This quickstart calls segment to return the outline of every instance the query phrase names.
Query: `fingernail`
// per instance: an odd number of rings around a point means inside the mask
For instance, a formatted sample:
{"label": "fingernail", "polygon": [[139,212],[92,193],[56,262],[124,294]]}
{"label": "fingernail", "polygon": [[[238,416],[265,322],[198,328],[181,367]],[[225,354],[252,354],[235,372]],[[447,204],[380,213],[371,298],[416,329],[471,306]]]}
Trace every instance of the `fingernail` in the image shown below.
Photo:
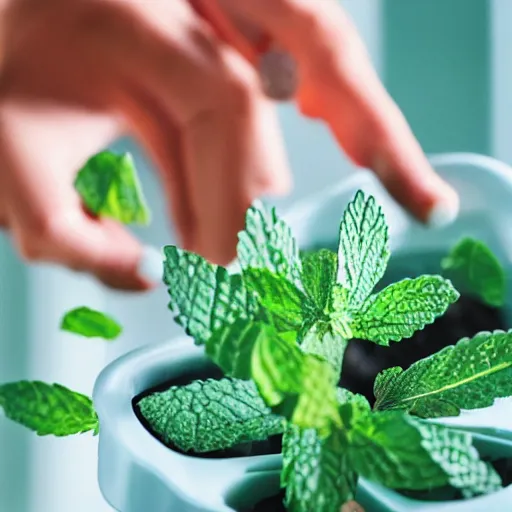
{"label": "fingernail", "polygon": [[458,197],[455,193],[449,198],[443,198],[437,202],[431,211],[427,221],[428,228],[440,228],[445,227],[453,223],[458,217],[460,205]]}
{"label": "fingernail", "polygon": [[263,54],[260,58],[259,65],[259,70],[260,78],[265,95],[269,98],[278,101],[287,101],[293,98],[296,92],[298,85],[298,72],[295,60],[286,52],[274,49],[271,49]]}
{"label": "fingernail", "polygon": [[141,277],[151,283],[160,283],[163,279],[163,263],[164,257],[162,251],[152,246],[144,246],[143,249],[138,268],[138,272]]}

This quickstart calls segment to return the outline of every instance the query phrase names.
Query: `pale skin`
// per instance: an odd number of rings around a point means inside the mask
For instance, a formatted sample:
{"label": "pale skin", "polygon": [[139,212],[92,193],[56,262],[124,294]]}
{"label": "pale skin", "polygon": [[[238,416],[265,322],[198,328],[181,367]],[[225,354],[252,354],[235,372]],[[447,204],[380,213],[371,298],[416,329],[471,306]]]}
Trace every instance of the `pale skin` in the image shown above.
{"label": "pale skin", "polygon": [[[117,223],[91,217],[83,209],[72,185],[75,173],[85,161],[121,135],[134,134],[154,162],[168,200],[170,214],[182,246],[220,264],[227,264],[235,256],[236,234],[243,226],[246,207],[262,194],[284,194],[290,190],[291,178],[273,103],[264,97],[255,68],[215,30],[215,23],[201,18],[188,0],[5,0],[2,5],[3,36],[0,86],[0,226],[10,231],[17,250],[25,260],[52,262],[92,274],[111,287],[140,291],[153,286],[139,271],[142,248],[138,241]],[[294,57],[299,67],[300,84],[295,101],[303,115],[325,121],[341,148],[356,165],[372,169],[393,196],[419,220],[427,223],[436,205],[457,203],[455,192],[434,173],[398,107],[391,100],[372,67],[361,39],[339,2],[332,0],[218,0],[222,10],[251,41],[265,34]]]}

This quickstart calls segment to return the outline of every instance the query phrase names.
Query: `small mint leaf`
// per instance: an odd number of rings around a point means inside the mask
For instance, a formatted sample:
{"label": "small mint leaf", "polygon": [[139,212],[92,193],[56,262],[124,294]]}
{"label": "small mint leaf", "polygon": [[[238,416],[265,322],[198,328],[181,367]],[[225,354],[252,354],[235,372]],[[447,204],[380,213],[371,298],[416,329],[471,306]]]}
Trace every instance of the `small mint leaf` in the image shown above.
{"label": "small mint leaf", "polygon": [[462,282],[462,286],[480,298],[491,307],[501,307],[505,304],[506,292],[506,274],[500,262],[488,247],[481,241],[470,238],[464,238],[454,246],[447,257],[442,260],[442,268],[455,274]]}
{"label": "small mint leaf", "polygon": [[338,254],[338,282],[349,291],[348,304],[352,310],[357,310],[369,295],[379,280],[383,277],[390,255],[388,244],[388,229],[383,212],[376,202],[373,196],[366,197],[360,190],[345,211],[340,228],[340,236]]}
{"label": "small mint leaf", "polygon": [[375,409],[406,409],[414,411],[423,417],[436,417],[440,408],[446,413],[451,409],[453,413],[461,409],[470,409],[490,407],[496,398],[512,396],[512,331],[481,332],[474,337],[461,339],[455,346],[446,347],[434,355],[416,362],[403,372],[398,368],[387,370],[377,378],[375,389]]}
{"label": "small mint leaf", "polygon": [[151,215],[146,203],[137,174],[133,160],[130,154],[118,155],[108,151],[104,151],[90,158],[78,173],[74,185],[87,209],[96,215],[110,217],[124,224],[136,223],[145,225],[149,224]]}
{"label": "small mint leaf", "polygon": [[240,233],[237,251],[240,264],[243,270],[250,268],[268,269],[273,273],[284,277],[294,284],[300,284],[301,263],[298,246],[288,225],[277,216],[275,209],[266,208],[260,201],[256,201],[246,213],[246,229]]}
{"label": "small mint leaf", "polygon": [[285,278],[273,273],[267,269],[248,268],[243,274],[243,279],[246,287],[257,295],[260,303],[271,320],[276,329],[281,332],[292,331],[298,332],[301,328],[303,322],[303,318],[308,310],[313,308],[308,304],[308,299],[305,294],[292,283]]}
{"label": "small mint leaf", "polygon": [[97,433],[99,428],[98,419],[90,398],[58,384],[49,384],[38,381],[19,381],[0,385],[0,405],[3,409],[6,417],[26,427],[41,436],[52,435],[60,437],[73,435],[90,431]]}
{"label": "small mint leaf", "polygon": [[289,342],[276,335],[259,336],[253,350],[251,365],[252,378],[255,382],[261,395],[267,404],[277,413],[282,415],[292,423],[302,428],[315,428],[323,435],[329,433],[333,425],[339,423],[339,417],[335,386],[337,378],[332,366],[326,361],[315,356],[304,353],[295,342]]}
{"label": "small mint leaf", "polygon": [[336,282],[338,259],[336,253],[326,249],[322,249],[317,251],[306,254],[302,257],[302,283],[307,294],[314,302],[320,311],[331,310],[332,294],[332,289]]}
{"label": "small mint leaf", "polygon": [[489,493],[498,490],[501,486],[501,481],[494,469],[480,460],[478,452],[472,445],[471,435],[434,424],[424,423],[398,411],[361,415],[348,432],[349,449],[348,454],[351,465],[361,476],[393,489],[422,490],[448,485],[461,489],[466,496]]}
{"label": "small mint leaf", "polygon": [[105,314],[87,307],[79,307],[67,312],[64,316],[61,322],[61,330],[77,334],[85,337],[96,338],[102,338],[106,340],[114,340],[121,334],[122,330],[121,326],[112,318]]}
{"label": "small mint leaf", "polygon": [[341,429],[334,430],[327,438],[321,438],[314,429],[301,429],[295,426],[289,426],[283,438],[283,469],[281,477],[281,486],[286,488],[286,504],[288,512],[339,512],[344,504],[354,498],[357,481],[357,475],[349,463],[346,451],[348,445]]}
{"label": "small mint leaf", "polygon": [[439,276],[430,276],[426,275],[413,279],[405,279],[389,286],[380,292],[369,297],[362,305],[359,311],[354,314],[351,326],[354,337],[372,341],[380,345],[388,346],[390,341],[398,341],[410,337],[417,331],[434,322],[436,318],[444,313],[450,304],[456,301],[459,295],[450,282]]}
{"label": "small mint leaf", "polygon": [[284,420],[272,414],[266,406],[252,382],[226,378],[221,380],[196,381],[186,386],[174,386],[165,391],[154,393],[143,398],[138,402],[137,406],[153,432],[167,444],[171,444],[185,452],[203,453],[226,449],[242,443],[265,440],[274,435],[282,433],[284,428]]}
{"label": "small mint leaf", "polygon": [[175,319],[178,324],[185,328],[186,332],[194,338],[197,344],[203,344],[212,336],[213,332],[232,323],[239,318],[252,318],[258,310],[257,300],[252,293],[247,291],[240,275],[229,275],[226,269],[212,264],[196,254],[181,250],[174,246],[165,246],[164,280],[168,288],[170,299],[169,309],[177,313]]}

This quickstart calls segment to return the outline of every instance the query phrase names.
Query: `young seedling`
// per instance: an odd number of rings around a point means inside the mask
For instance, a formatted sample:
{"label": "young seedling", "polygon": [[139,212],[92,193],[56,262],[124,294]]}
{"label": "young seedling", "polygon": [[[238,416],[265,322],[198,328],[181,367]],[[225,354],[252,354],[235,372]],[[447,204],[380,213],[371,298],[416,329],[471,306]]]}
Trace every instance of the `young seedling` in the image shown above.
{"label": "young seedling", "polygon": [[491,466],[480,459],[469,434],[421,419],[460,414],[460,410],[491,405],[496,397],[512,395],[512,380],[508,371],[512,363],[512,332],[481,333],[420,362],[405,371],[396,367],[380,374],[375,384],[376,406],[372,412],[365,398],[337,387],[344,351],[349,339],[357,336],[385,346],[409,337],[442,314],[459,296],[449,281],[435,275],[403,280],[373,294],[373,289],[384,274],[389,259],[388,232],[383,213],[374,200],[360,192],[349,205],[341,222],[338,254],[327,250],[301,255],[289,228],[274,212],[257,203],[248,211],[245,231],[240,234],[238,252],[241,274],[231,274],[197,256],[172,246],[166,247],[165,280],[169,289],[171,307],[177,321],[227,376],[219,381],[198,381],[145,396],[136,405],[154,433],[166,442],[182,450],[197,453],[227,449],[242,441],[256,441],[283,431],[282,487],[286,488],[286,508],[292,512],[338,512],[344,503],[353,499],[359,475],[393,489],[410,490],[434,489],[449,485],[460,490],[466,497],[493,492],[501,486],[500,478]]}

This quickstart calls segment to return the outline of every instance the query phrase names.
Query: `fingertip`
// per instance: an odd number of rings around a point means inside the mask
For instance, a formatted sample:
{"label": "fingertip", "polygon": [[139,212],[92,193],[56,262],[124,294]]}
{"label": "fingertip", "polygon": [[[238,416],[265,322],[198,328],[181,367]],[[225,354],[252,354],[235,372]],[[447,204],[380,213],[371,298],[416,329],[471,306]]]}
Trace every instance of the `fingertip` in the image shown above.
{"label": "fingertip", "polygon": [[145,281],[152,287],[163,281],[163,272],[164,274],[163,263],[164,258],[162,251],[152,246],[146,245],[143,246],[137,269],[137,271],[142,280]]}
{"label": "fingertip", "polygon": [[450,187],[446,185],[444,194],[440,196],[431,209],[427,216],[426,221],[427,226],[434,229],[441,228],[451,225],[458,217],[460,209],[460,200],[458,194]]}

